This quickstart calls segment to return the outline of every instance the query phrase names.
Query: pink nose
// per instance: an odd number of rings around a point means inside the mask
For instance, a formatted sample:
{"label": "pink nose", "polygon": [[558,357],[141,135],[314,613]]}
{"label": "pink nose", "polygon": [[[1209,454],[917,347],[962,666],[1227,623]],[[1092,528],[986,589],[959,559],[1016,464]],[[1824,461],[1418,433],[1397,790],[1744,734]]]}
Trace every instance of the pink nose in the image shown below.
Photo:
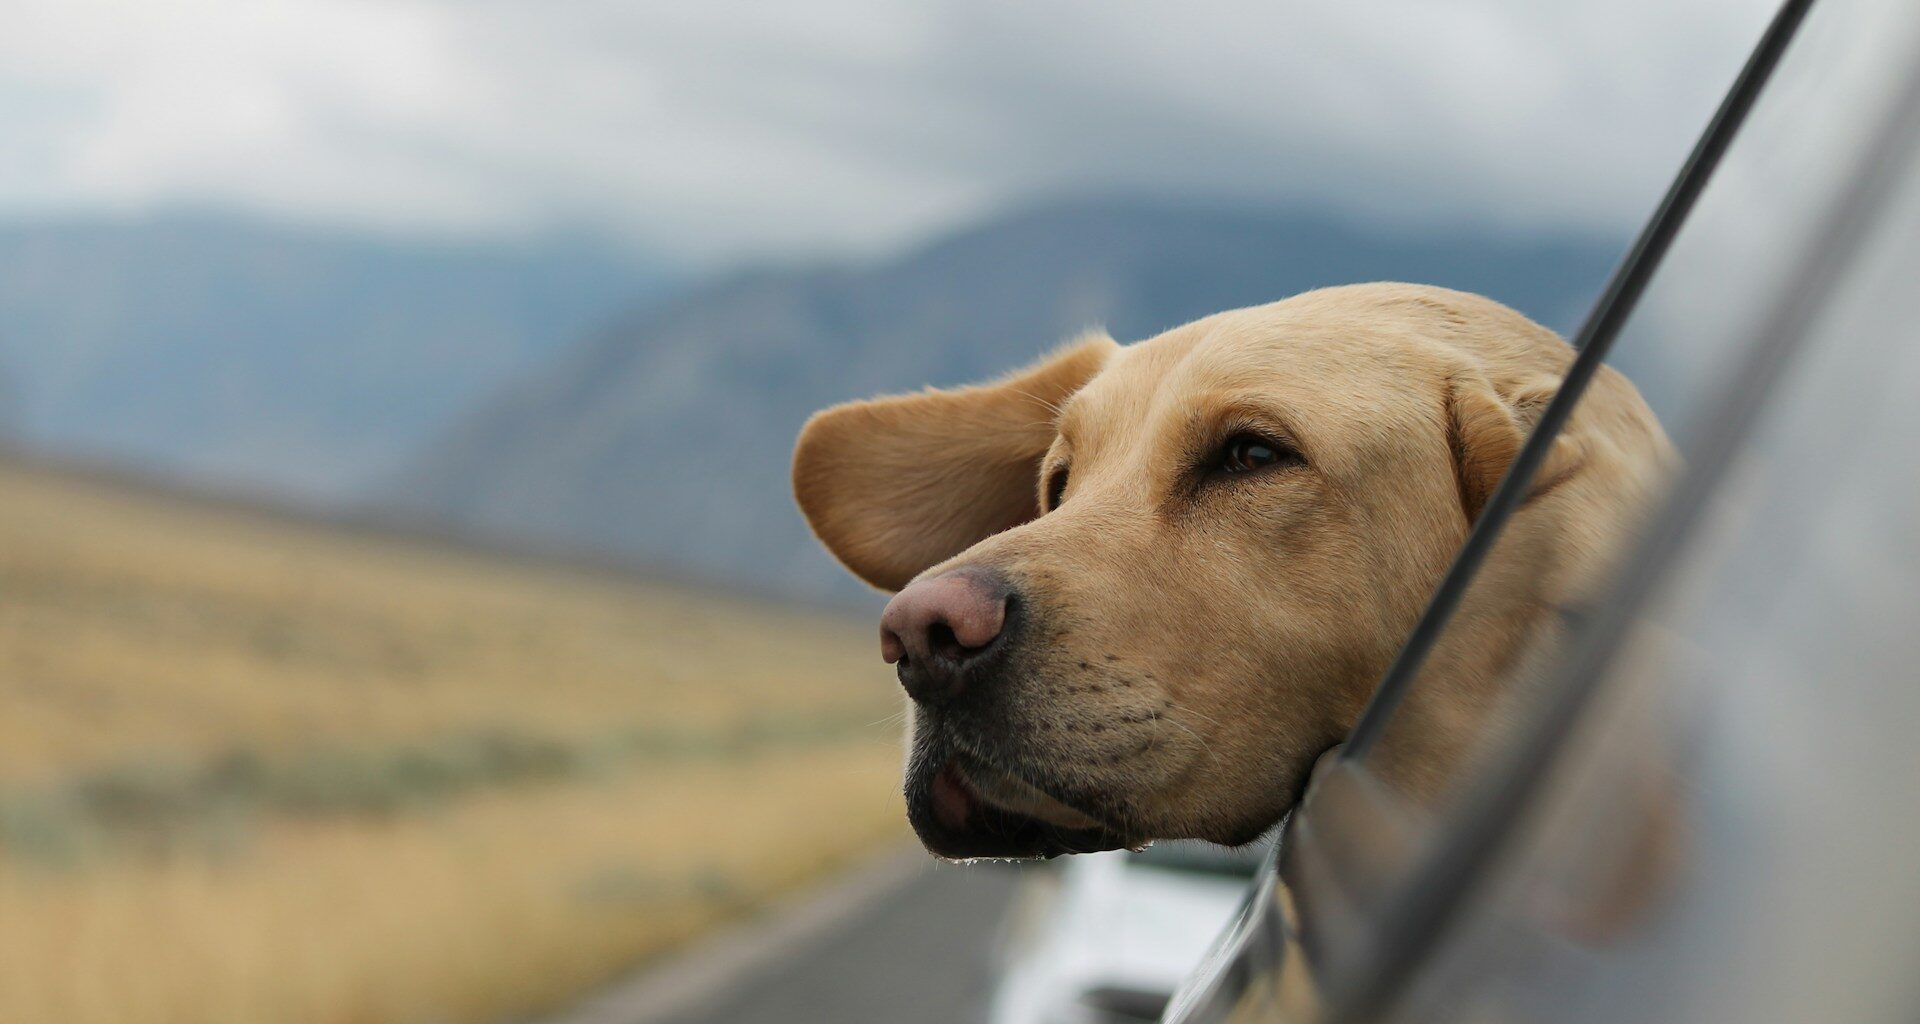
{"label": "pink nose", "polygon": [[893,597],[881,616],[882,655],[887,662],[897,664],[901,682],[913,699],[927,701],[944,699],[959,693],[967,663],[991,647],[1005,626],[1010,588],[994,574],[982,570],[962,568],[912,583]]}

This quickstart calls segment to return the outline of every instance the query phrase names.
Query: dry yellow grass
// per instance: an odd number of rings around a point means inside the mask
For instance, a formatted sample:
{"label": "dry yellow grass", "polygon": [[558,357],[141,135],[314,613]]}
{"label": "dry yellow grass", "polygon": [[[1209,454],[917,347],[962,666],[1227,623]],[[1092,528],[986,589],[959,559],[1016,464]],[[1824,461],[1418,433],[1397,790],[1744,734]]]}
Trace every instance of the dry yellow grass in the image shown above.
{"label": "dry yellow grass", "polygon": [[[87,856],[50,861],[0,847],[0,1019],[71,1024],[274,1021],[302,1024],[497,1020],[563,1000],[602,977],[902,832],[895,795],[897,703],[867,625],[426,545],[328,530],[63,475],[0,464],[0,805],[67,792],[72,781],[164,763],[182,782],[153,815],[220,819],[221,843],[91,848]],[[473,735],[536,737],[557,749],[616,750],[586,770],[484,780],[384,814],[332,806],[310,814],[265,799],[233,810],[228,790],[197,803],[202,767],[242,751],[271,765],[314,751],[422,750]]]}

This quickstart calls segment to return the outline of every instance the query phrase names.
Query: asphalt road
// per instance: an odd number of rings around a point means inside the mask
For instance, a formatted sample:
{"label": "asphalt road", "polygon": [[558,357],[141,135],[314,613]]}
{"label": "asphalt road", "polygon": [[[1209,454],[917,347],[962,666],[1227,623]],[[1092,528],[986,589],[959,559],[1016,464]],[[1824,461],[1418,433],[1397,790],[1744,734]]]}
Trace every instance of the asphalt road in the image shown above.
{"label": "asphalt road", "polygon": [[988,865],[972,866],[938,865],[931,860],[910,882],[698,1011],[669,1019],[675,1024],[886,1024],[897,1021],[924,1024],[980,1024],[989,987],[991,942],[1017,885],[1019,869]]}
{"label": "asphalt road", "polygon": [[1024,872],[1042,868],[999,865],[960,866],[935,862],[917,849],[879,858],[757,922],[716,938],[597,994],[547,1024],[982,1024],[991,978],[992,945]]}

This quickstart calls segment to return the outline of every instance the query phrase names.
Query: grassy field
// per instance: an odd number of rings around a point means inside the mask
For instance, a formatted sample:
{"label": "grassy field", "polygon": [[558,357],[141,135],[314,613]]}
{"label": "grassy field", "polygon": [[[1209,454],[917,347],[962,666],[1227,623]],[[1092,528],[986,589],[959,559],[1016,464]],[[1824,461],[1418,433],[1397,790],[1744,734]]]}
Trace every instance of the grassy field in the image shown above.
{"label": "grassy field", "polygon": [[866,623],[636,584],[617,577],[284,521],[268,515],[0,463],[0,1020],[54,1024],[475,1022],[505,1020],[561,1002],[610,975],[903,832],[896,795],[898,701]]}

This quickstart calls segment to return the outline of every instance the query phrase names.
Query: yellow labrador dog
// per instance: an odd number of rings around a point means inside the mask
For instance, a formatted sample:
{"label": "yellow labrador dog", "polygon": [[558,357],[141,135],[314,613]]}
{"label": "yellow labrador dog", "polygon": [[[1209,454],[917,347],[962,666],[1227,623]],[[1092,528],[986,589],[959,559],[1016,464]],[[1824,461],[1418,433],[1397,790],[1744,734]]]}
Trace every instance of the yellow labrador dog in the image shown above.
{"label": "yellow labrador dog", "polygon": [[[1571,348],[1549,331],[1487,298],[1431,287],[1370,283],[1315,291],[1272,304],[1217,314],[1128,347],[1095,333],[994,384],[853,402],[817,414],[800,433],[792,471],[798,502],[819,538],[857,576],[895,594],[881,618],[882,656],[895,665],[913,710],[906,790],[910,820],[929,850],[947,857],[1015,857],[1108,849],[1171,837],[1240,844],[1260,835],[1292,805],[1315,758],[1344,736],[1573,357]],[[1625,377],[1602,369],[1510,526],[1500,556],[1526,569],[1460,613],[1462,625],[1394,726],[1410,735],[1386,769],[1417,792],[1459,758],[1529,634],[1592,581],[1657,479],[1670,448],[1656,420]]]}

